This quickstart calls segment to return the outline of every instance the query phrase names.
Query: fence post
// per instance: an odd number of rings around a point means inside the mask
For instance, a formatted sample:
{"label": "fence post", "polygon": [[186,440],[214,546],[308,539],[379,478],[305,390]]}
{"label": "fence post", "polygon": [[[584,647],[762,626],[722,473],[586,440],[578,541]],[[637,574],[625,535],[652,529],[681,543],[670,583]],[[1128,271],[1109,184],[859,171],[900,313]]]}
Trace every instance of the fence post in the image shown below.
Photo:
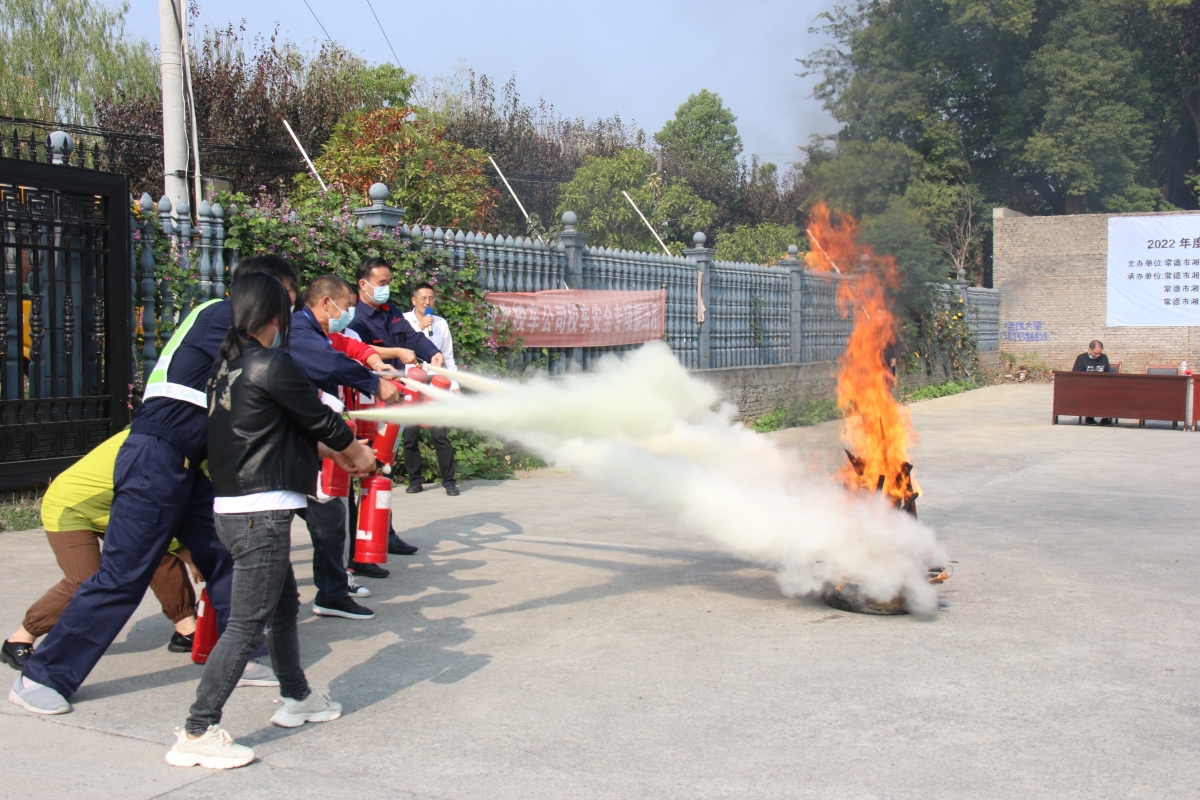
{"label": "fence post", "polygon": [[[696,232],[693,237],[694,247],[685,249],[683,254],[696,262],[700,283],[698,304],[707,309],[710,302],[711,271],[715,250],[704,246],[707,236],[702,232]],[[702,370],[709,369],[711,362],[711,333],[712,323],[706,310],[703,321],[697,313],[697,323],[699,328],[698,347],[698,368]]]}
{"label": "fence post", "polygon": [[390,197],[390,191],[384,183],[376,182],[369,187],[368,194],[372,205],[354,209],[353,213],[359,219],[358,227],[370,227],[381,232],[394,229],[402,223],[405,215],[405,209],[388,206],[385,201]]}
{"label": "fence post", "polygon": [[213,280],[212,297],[219,298],[224,298],[226,293],[226,265],[224,251],[225,243],[224,210],[220,202],[214,202],[211,207],[212,218],[213,222],[212,265]]}
{"label": "fence post", "polygon": [[967,290],[970,284],[966,279],[966,269],[960,268],[957,273],[957,276],[953,283],[963,303],[966,304],[967,300]]}
{"label": "fence post", "polygon": [[[563,278],[569,289],[580,289],[583,284],[583,254],[590,234],[579,231],[575,227],[578,221],[577,215],[572,211],[567,211],[560,217],[564,227],[559,237],[559,242],[565,255],[564,273]],[[568,372],[579,372],[583,370],[582,348],[574,346],[571,350]]]}
{"label": "fence post", "polygon": [[[165,347],[173,334],[174,310],[173,292],[168,280],[164,279],[161,283],[155,280],[158,290],[157,294],[161,303],[161,310],[156,326],[155,333],[163,342]],[[166,238],[169,246],[174,236],[175,226],[172,217],[172,205],[165,193],[158,203],[158,214],[160,221],[162,233]],[[172,257],[169,248],[166,258]]]}
{"label": "fence post", "polygon": [[803,328],[802,305],[803,273],[804,264],[797,258],[798,252],[797,244],[788,245],[788,255],[781,260],[781,266],[788,268],[790,275],[790,361],[797,364],[802,363],[802,348]]}
{"label": "fence post", "polygon": [[199,301],[206,302],[212,297],[212,270],[211,266],[212,250],[212,209],[210,203],[206,200],[201,200],[197,213],[198,225],[200,234],[198,264],[198,285]]}
{"label": "fence post", "polygon": [[[176,223],[174,228],[179,256],[179,265],[182,272],[186,277],[192,270],[192,257],[191,252],[194,229],[191,224],[191,214],[190,203],[186,197],[180,197],[175,206],[175,213]],[[182,323],[194,306],[194,291],[190,291],[185,294],[182,285],[177,292],[180,303],[180,309],[178,322]]]}

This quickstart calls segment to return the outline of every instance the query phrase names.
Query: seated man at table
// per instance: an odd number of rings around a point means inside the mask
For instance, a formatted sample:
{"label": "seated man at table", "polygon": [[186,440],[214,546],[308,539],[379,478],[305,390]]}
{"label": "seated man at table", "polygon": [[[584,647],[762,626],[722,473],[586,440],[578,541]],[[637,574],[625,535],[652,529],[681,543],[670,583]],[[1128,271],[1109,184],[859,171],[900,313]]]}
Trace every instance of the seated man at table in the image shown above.
{"label": "seated man at table", "polygon": [[[1108,356],[1103,352],[1103,344],[1098,340],[1092,340],[1089,345],[1087,352],[1081,354],[1076,358],[1072,371],[1077,372],[1090,372],[1101,373],[1110,371]],[[1085,424],[1093,425],[1098,423],[1094,417],[1086,417]],[[1099,425],[1111,425],[1112,421],[1108,418],[1101,418]]]}

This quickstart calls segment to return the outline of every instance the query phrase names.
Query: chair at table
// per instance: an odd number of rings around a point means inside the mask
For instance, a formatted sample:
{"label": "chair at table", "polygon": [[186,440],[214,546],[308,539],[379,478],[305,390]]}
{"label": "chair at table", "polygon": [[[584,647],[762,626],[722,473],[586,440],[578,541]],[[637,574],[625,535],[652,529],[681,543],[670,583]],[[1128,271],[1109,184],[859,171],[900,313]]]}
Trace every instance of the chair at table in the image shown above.
{"label": "chair at table", "polygon": [[[1107,370],[1108,373],[1121,373],[1122,362],[1118,362],[1115,364],[1110,364]],[[1078,419],[1077,424],[1082,425],[1084,419],[1081,415]],[[1119,419],[1113,418],[1114,425],[1119,424]]]}
{"label": "chair at table", "polygon": [[[1173,376],[1179,374],[1179,370],[1177,365],[1165,364],[1146,364],[1145,374],[1150,375],[1168,375]],[[1144,427],[1145,420],[1139,420],[1139,427]],[[1177,422],[1173,420],[1172,425],[1174,430],[1177,426]]]}

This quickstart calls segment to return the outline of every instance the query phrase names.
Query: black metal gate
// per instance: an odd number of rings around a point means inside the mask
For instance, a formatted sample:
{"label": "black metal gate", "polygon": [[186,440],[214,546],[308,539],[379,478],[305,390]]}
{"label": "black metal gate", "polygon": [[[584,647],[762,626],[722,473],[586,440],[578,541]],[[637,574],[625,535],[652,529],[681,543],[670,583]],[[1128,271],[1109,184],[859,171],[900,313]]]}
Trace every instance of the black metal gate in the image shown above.
{"label": "black metal gate", "polygon": [[0,304],[0,491],[41,485],[128,423],[132,357],[130,291],[130,203],[127,176],[79,168],[0,158],[0,270],[3,292]]}

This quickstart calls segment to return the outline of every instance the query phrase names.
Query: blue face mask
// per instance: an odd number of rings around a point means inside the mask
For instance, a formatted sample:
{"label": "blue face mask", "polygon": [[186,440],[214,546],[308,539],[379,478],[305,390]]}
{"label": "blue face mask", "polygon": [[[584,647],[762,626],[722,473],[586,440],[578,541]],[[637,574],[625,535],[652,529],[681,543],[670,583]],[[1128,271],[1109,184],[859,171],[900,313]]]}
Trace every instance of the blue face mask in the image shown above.
{"label": "blue face mask", "polygon": [[341,317],[329,319],[329,330],[333,333],[340,333],[346,329],[353,320],[355,315],[355,306],[350,306],[344,310],[339,307],[334,302],[333,306],[341,312]]}
{"label": "blue face mask", "polygon": [[381,304],[386,303],[390,298],[390,286],[386,285],[373,288],[373,299],[376,303]]}
{"label": "blue face mask", "polygon": [[276,349],[280,347],[282,343],[282,337],[281,333],[277,328],[274,338],[270,347],[272,349]]}

